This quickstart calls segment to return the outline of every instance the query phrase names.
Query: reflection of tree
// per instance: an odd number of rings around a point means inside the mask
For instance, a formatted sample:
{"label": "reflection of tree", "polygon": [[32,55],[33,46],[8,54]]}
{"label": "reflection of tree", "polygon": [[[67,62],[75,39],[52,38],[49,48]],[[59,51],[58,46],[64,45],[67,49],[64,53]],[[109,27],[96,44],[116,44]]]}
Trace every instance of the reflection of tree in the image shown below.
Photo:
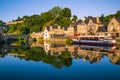
{"label": "reflection of tree", "polygon": [[15,49],[11,50],[11,53],[24,54],[25,54],[25,57],[21,57],[19,56],[20,59],[23,58],[28,61],[31,60],[38,62],[38,61],[42,61],[44,63],[50,64],[55,67],[58,68],[62,68],[63,66],[67,66],[67,67],[71,65],[72,64],[72,60],[71,56],[69,52],[62,52],[62,54],[58,56],[51,55],[47,55],[44,50],[45,49],[41,48],[37,47],[39,48],[35,48],[21,49]]}
{"label": "reflection of tree", "polygon": [[72,63],[72,61],[71,54],[68,52],[61,52],[63,53],[59,56],[58,56],[61,60],[62,64],[69,67]]}
{"label": "reflection of tree", "polygon": [[6,54],[0,54],[0,58],[4,58]]}

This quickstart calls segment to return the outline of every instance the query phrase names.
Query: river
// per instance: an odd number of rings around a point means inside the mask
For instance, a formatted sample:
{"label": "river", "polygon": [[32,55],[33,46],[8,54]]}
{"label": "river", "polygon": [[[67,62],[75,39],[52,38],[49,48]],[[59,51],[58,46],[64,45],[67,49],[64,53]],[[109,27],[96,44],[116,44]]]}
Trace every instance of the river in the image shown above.
{"label": "river", "polygon": [[0,47],[1,54],[0,55],[0,80],[120,80],[120,47],[118,46],[110,47],[96,46],[76,45],[67,45],[64,43],[60,43],[56,42],[58,43],[45,43],[39,46],[35,47],[25,46],[24,48],[23,46],[18,48],[12,47],[10,48],[6,45]]}

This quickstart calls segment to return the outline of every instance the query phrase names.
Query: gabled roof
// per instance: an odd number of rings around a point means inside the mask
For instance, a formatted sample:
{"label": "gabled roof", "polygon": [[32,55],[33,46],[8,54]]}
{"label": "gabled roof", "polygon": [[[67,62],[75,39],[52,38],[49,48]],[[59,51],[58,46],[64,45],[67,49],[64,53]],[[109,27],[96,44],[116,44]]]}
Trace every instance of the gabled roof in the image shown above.
{"label": "gabled roof", "polygon": [[92,23],[97,23],[97,21],[96,17],[89,17],[85,19],[85,23],[88,24],[89,20],[92,20],[94,22]]}
{"label": "gabled roof", "polygon": [[75,24],[75,25],[82,24],[84,22],[82,20],[78,20]]}
{"label": "gabled roof", "polygon": [[111,22],[106,22],[102,24],[105,26],[109,26],[107,25]]}

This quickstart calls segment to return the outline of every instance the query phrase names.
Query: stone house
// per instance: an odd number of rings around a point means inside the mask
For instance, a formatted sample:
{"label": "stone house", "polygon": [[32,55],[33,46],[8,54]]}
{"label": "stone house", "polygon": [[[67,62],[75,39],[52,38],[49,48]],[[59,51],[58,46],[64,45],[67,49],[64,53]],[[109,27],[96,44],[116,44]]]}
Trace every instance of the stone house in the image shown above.
{"label": "stone house", "polygon": [[91,17],[85,18],[85,17],[81,20],[77,20],[79,21],[75,22],[75,26],[77,27],[76,33],[77,32],[76,34],[85,35],[94,35],[97,31],[100,25],[100,22],[99,17]]}
{"label": "stone house", "polygon": [[87,33],[87,24],[82,20],[78,20],[75,24],[77,27],[77,34],[82,35],[87,35],[88,31]]}
{"label": "stone house", "polygon": [[44,40],[48,39],[47,40],[54,38],[64,38],[65,37],[65,33],[64,29],[59,26],[55,24],[56,25],[51,26],[47,26],[44,31]]}
{"label": "stone house", "polygon": [[66,36],[74,36],[74,31],[75,33],[74,28],[71,24],[68,28],[67,26]]}
{"label": "stone house", "polygon": [[85,23],[87,24],[87,30],[88,34],[91,34],[89,35],[93,34],[92,35],[95,34],[97,31],[100,24],[100,22],[99,17],[89,17],[85,19]]}
{"label": "stone house", "polygon": [[113,17],[110,21],[107,27],[107,31],[108,33],[112,33],[116,35],[117,39],[118,38],[120,37],[120,17]]}

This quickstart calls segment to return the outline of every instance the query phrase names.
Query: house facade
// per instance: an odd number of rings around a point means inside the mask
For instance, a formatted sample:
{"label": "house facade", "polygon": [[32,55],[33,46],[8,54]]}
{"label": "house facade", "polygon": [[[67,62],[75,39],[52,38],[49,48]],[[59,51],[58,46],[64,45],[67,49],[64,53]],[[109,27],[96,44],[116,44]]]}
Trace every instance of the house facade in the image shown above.
{"label": "house facade", "polygon": [[71,38],[77,34],[78,35],[86,36],[87,35],[99,35],[103,36],[110,35],[114,35],[112,34],[116,35],[117,38],[120,38],[120,17],[114,17],[109,21],[111,22],[103,23],[105,24],[101,23],[101,22],[99,18],[100,17],[87,17],[89,18],[85,18],[75,21],[77,22],[73,22],[70,26],[65,28],[61,28],[60,26],[56,25],[51,26],[47,27],[46,28],[44,31],[44,39],[59,38],[67,37],[71,37]]}
{"label": "house facade", "polygon": [[77,34],[82,35],[87,35],[87,29],[88,31],[87,26],[87,25],[83,20],[79,20],[76,22],[77,30]]}
{"label": "house facade", "polygon": [[57,25],[52,25],[54,26],[47,26],[44,31],[44,40],[47,40],[55,38],[64,38],[65,37],[65,33],[64,29]]}
{"label": "house facade", "polygon": [[97,32],[100,22],[99,17],[88,17],[85,21],[85,22],[87,25],[87,31],[89,35],[93,35]]}
{"label": "house facade", "polygon": [[115,34],[117,38],[120,38],[120,17],[113,17],[110,21],[107,27],[107,32]]}

